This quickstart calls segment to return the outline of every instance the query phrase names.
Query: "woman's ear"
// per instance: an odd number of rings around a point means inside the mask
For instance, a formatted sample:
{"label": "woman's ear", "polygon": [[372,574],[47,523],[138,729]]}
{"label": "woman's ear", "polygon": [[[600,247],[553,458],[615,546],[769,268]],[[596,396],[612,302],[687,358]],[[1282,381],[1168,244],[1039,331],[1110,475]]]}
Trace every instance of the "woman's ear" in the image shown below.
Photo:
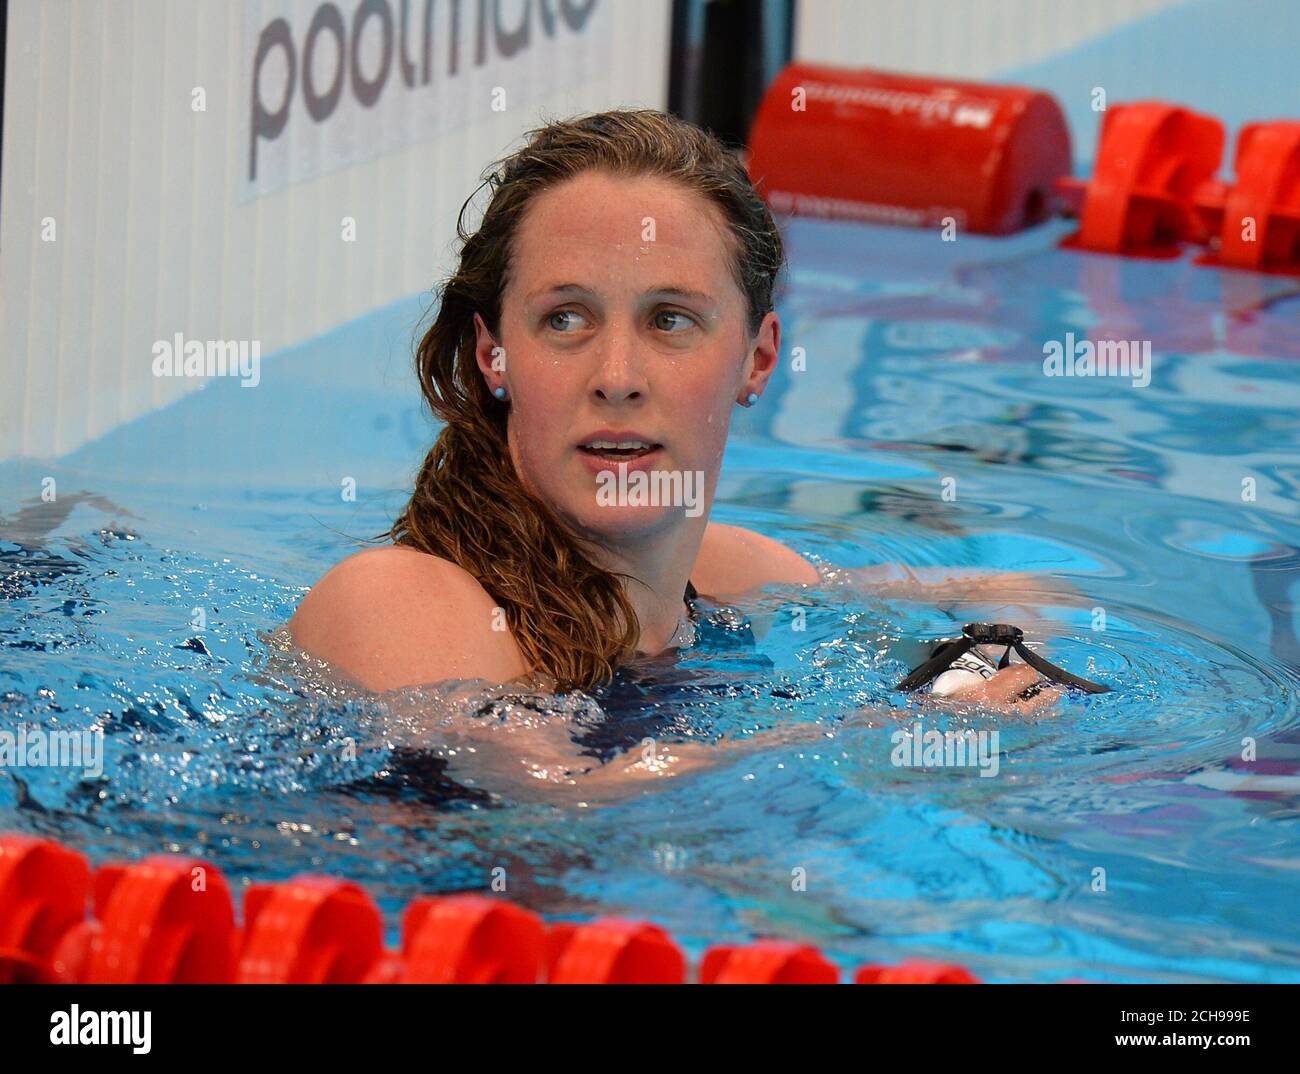
{"label": "woman's ear", "polygon": [[489,391],[493,392],[499,387],[505,386],[506,360],[504,347],[500,345],[477,312],[473,315],[476,334],[475,355],[477,365],[484,376]]}
{"label": "woman's ear", "polygon": [[741,389],[741,399],[745,400],[751,395],[761,396],[769,379],[776,370],[780,352],[780,323],[778,315],[773,311],[766,314],[750,344],[750,351],[746,359],[747,373]]}

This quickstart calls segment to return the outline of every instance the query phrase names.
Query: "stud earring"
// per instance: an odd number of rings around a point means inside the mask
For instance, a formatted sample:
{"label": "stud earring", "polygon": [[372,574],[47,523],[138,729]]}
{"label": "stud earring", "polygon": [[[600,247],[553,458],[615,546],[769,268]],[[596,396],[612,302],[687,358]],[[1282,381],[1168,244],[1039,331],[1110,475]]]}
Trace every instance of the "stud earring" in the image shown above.
{"label": "stud earring", "polygon": [[759,396],[755,393],[750,393],[747,398],[746,405],[750,407],[754,406],[759,401]]}
{"label": "stud earring", "polygon": [[507,389],[503,386],[499,386],[493,391],[493,395],[499,400],[504,400],[508,394]]}

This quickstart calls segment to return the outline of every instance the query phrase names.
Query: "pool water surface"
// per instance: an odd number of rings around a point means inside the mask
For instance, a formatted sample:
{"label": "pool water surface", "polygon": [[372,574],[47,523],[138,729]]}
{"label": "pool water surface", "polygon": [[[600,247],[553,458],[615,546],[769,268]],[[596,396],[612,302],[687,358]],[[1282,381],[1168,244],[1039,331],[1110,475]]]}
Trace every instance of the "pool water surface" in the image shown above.
{"label": "pool water surface", "polygon": [[[0,829],[53,836],[99,862],[170,850],[203,856],[243,884],[320,871],[359,881],[380,901],[394,943],[402,905],[418,894],[485,890],[504,877],[507,897],[554,920],[618,913],[661,924],[696,958],[707,945],[769,935],[812,942],[843,967],[915,956],[957,960],[988,980],[1300,980],[1300,721],[1297,717],[1300,434],[1300,282],[1170,262],[1132,262],[1056,249],[1064,224],[999,241],[805,221],[788,223],[791,271],[782,299],[782,367],[758,407],[737,415],[712,517],[778,538],[823,565],[825,585],[771,590],[735,610],[712,605],[693,647],[627,668],[609,688],[563,699],[442,686],[380,697],[343,686],[302,662],[277,629],[327,567],[388,526],[435,431],[420,409],[409,354],[427,294],[379,311],[308,344],[265,358],[257,389],[221,380],[62,458],[0,463],[0,725],[103,731],[103,774],[58,767],[0,768]],[[848,569],[888,563],[1045,575],[1062,595],[1010,610],[1054,662],[1113,688],[1102,696],[1071,695],[1040,719],[941,708],[895,693],[905,645],[1008,610],[951,599],[905,600],[853,583]],[[596,760],[650,740],[716,749],[708,768],[606,802],[549,797],[541,782],[451,749],[466,722],[559,721]],[[895,735],[913,717],[925,727],[997,732],[997,772],[894,764]],[[1044,375],[1044,344],[1068,335],[1150,343],[1150,379]]]}

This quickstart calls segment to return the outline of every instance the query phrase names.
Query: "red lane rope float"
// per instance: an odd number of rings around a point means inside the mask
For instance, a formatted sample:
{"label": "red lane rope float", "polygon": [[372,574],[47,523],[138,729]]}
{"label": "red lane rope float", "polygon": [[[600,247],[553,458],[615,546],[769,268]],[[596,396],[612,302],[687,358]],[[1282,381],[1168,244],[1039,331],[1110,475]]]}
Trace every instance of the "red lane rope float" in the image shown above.
{"label": "red lane rope float", "polygon": [[85,918],[91,883],[90,865],[82,855],[46,840],[8,834],[0,836],[0,982],[59,980],[50,963],[59,941]]}
{"label": "red lane rope float", "polygon": [[1039,223],[1051,214],[1050,196],[1056,180],[1071,173],[1072,161],[1068,128],[1059,104],[1048,93],[1026,88],[901,75],[877,71],[795,63],[786,66],[768,87],[749,133],[749,172],[773,211],[917,226],[939,226],[950,216],[960,231],[1003,235]]}
{"label": "red lane rope float", "polygon": [[654,925],[612,917],[606,917],[583,925],[561,924],[550,927],[547,939],[547,978],[550,984],[676,984],[685,982],[685,957],[666,932]]}
{"label": "red lane rope float", "polygon": [[236,979],[241,983],[359,983],[383,954],[383,921],[378,907],[357,884],[328,877],[302,876],[282,884],[255,884],[245,893],[243,940]]}
{"label": "red lane rope float", "polygon": [[908,960],[895,966],[867,965],[860,967],[854,977],[855,984],[977,984],[981,982],[967,970],[959,965],[920,960]]}
{"label": "red lane rope float", "polygon": [[1056,184],[1056,191],[1079,209],[1081,229],[1061,244],[1096,251],[1139,256],[1177,257],[1180,243],[1199,239],[1202,234],[1196,203],[1201,198],[1208,209],[1223,198],[1223,186],[1212,179],[1219,166],[1224,148],[1224,129],[1221,121],[1163,101],[1112,105],[1105,113],[1092,178],[1086,181],[1064,178]]}
{"label": "red lane rope float", "polygon": [[746,945],[718,945],[706,951],[700,969],[700,984],[835,984],[839,982],[839,970],[814,948],[808,945],[776,940],[762,940]]}
{"label": "red lane rope float", "polygon": [[546,930],[540,916],[503,901],[474,894],[437,898],[418,898],[409,903],[404,920],[402,957],[396,974],[390,980],[400,983],[523,984],[538,982],[546,949]]}
{"label": "red lane rope float", "polygon": [[1201,209],[1202,218],[1219,238],[1218,253],[1201,259],[1202,263],[1217,264],[1260,271],[1293,273],[1300,270],[1300,121],[1284,120],[1246,125],[1239,131],[1234,168],[1237,181],[1228,189],[1216,221],[1213,210]]}
{"label": "red lane rope float", "polygon": [[198,860],[179,856],[153,855],[136,864],[103,866],[94,874],[95,914],[100,926],[88,937],[84,966],[76,979],[84,983],[228,983],[232,980],[237,941],[231,895],[220,871]]}

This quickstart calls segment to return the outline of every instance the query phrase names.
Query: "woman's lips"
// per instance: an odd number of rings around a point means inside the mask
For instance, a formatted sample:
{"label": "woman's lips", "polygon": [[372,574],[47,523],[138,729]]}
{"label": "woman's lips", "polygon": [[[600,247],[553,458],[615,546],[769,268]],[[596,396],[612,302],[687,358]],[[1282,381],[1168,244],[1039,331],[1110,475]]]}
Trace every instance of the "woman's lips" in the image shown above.
{"label": "woman's lips", "polygon": [[626,451],[615,451],[584,448],[580,446],[575,449],[584,464],[595,474],[608,471],[617,472],[620,467],[625,467],[630,472],[654,469],[663,459],[663,447],[656,444],[644,450],[636,452]]}

